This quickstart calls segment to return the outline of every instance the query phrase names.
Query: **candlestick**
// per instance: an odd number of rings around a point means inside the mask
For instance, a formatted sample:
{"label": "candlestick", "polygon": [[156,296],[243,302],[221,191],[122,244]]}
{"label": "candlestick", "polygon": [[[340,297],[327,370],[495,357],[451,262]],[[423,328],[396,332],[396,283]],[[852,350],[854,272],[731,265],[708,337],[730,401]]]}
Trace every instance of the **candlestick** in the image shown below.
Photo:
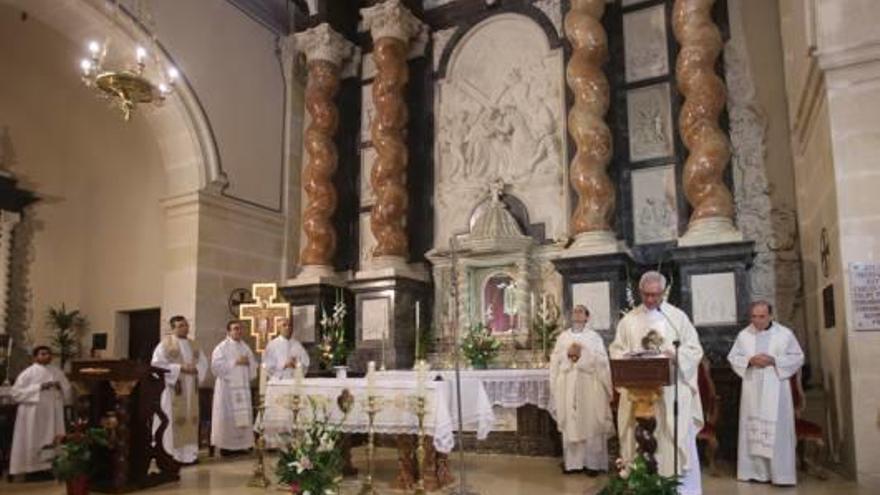
{"label": "candlestick", "polygon": [[418,421],[418,442],[416,455],[417,457],[417,481],[415,491],[415,495],[426,495],[424,480],[425,458],[425,439],[424,420],[427,412],[426,403],[426,398],[421,392],[416,398],[416,413]]}
{"label": "candlestick", "polygon": [[[373,485],[373,477],[374,451],[375,447],[374,440],[374,420],[375,416],[379,410],[378,403],[378,398],[368,391],[366,410],[368,417],[368,433],[367,456],[367,474],[360,490],[359,495],[377,495]],[[375,368],[375,362],[370,362]]]}
{"label": "candlestick", "polygon": [[417,397],[424,397],[426,392],[427,364],[424,360],[420,360],[416,365],[417,385]]}
{"label": "candlestick", "polygon": [[366,376],[367,386],[367,396],[374,396],[375,380],[375,361],[369,361],[368,364]]}

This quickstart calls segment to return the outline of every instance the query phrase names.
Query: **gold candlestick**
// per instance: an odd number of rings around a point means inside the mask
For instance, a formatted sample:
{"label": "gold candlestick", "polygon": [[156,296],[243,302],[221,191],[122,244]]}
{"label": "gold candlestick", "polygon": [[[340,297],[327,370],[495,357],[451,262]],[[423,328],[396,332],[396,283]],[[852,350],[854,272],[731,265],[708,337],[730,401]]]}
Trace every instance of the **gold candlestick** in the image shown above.
{"label": "gold candlestick", "polygon": [[255,443],[255,450],[256,458],[252,478],[248,481],[247,486],[261,488],[266,488],[271,484],[265,474],[264,453],[265,441],[263,433],[262,419],[265,411],[265,404],[261,399],[261,403],[258,409],[260,421],[258,422],[259,426],[255,428],[257,436]]}
{"label": "gold candlestick", "polygon": [[292,425],[293,440],[296,441],[299,439],[297,424],[298,426],[298,419],[299,413],[302,408],[302,402],[300,394],[294,394],[291,401],[291,409],[293,418]]}
{"label": "gold candlestick", "polygon": [[426,495],[424,480],[425,448],[424,443],[425,438],[424,425],[424,420],[426,413],[426,398],[424,395],[416,396],[416,413],[418,420],[418,436],[417,459],[417,481],[415,491],[415,495]]}
{"label": "gold candlestick", "polygon": [[361,495],[376,495],[377,493],[373,485],[373,475],[374,451],[375,447],[374,440],[374,418],[380,409],[379,404],[379,396],[369,395],[367,398],[366,410],[368,415],[368,434],[367,457],[367,473],[359,493]]}

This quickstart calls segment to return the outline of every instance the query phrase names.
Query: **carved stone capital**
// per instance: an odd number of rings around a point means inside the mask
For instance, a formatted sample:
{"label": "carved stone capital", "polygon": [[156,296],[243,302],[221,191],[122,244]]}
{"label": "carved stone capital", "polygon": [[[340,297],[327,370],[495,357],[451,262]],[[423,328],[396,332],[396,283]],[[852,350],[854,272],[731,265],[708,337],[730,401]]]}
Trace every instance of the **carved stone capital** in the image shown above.
{"label": "carved stone capital", "polygon": [[332,29],[328,23],[324,23],[294,35],[297,50],[305,54],[308,62],[319,60],[327,61],[340,68],[344,65],[347,60],[351,59],[354,53],[354,45],[339,33]]}
{"label": "carved stone capital", "polygon": [[283,76],[288,84],[292,82],[297,82],[301,85],[305,85],[307,72],[304,61],[297,47],[296,35],[291,35],[284,37],[279,37],[278,42],[278,52],[283,71]]}
{"label": "carved stone capital", "polygon": [[364,27],[370,31],[373,40],[388,37],[396,38],[406,43],[427,30],[427,26],[423,23],[409,10],[401,4],[400,0],[388,0],[382,3],[361,10],[361,15],[363,19]]}

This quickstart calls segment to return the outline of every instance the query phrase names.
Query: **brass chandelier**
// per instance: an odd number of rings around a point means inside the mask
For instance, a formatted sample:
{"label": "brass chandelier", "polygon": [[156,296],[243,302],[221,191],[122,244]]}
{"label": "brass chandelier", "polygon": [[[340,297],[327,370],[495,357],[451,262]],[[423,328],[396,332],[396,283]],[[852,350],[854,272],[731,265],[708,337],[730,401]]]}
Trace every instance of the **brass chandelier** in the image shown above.
{"label": "brass chandelier", "polygon": [[[132,62],[126,68],[107,68],[105,62],[110,46],[109,39],[103,42],[89,41],[87,46],[89,55],[80,62],[83,83],[97,92],[99,96],[109,101],[122,112],[125,121],[129,121],[134,111],[139,105],[146,104],[161,106],[165,99],[174,91],[179,75],[178,70],[174,67],[156,71],[160,75],[156,79],[149,77],[146,72],[148,59],[157,67],[161,67],[158,44],[150,26],[152,21],[140,2],[136,2],[136,10],[133,16],[136,24],[140,25],[152,39],[153,54],[142,46],[136,46]],[[114,17],[118,16],[120,9],[118,0],[114,4]]]}

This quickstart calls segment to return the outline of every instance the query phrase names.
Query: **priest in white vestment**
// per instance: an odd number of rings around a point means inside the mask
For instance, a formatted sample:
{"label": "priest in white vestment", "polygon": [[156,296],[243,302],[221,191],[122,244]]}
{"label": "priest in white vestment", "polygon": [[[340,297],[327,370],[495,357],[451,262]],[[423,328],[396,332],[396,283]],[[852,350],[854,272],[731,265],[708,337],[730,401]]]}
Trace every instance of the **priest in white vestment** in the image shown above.
{"label": "priest in white vestment", "polygon": [[294,371],[298,363],[305,370],[309,369],[310,361],[308,353],[301,343],[294,338],[290,320],[285,318],[279,321],[279,335],[270,341],[263,354],[263,364],[269,380],[290,379],[294,378]]}
{"label": "priest in white vestment", "polygon": [[[696,435],[703,426],[703,414],[698,385],[698,367],[703,357],[703,350],[696,330],[685,313],[663,300],[666,287],[666,278],[657,271],[649,271],[642,276],[639,283],[641,304],[629,312],[619,321],[615,339],[608,348],[612,359],[626,358],[628,353],[644,351],[642,340],[653,329],[662,339],[659,350],[673,359],[675,355],[673,342],[679,340],[678,393],[679,410],[678,427],[678,466],[674,466],[674,416],[673,412],[674,389],[672,385],[664,387],[663,396],[656,406],[656,429],[658,472],[666,477],[678,473],[682,482],[678,492],[687,495],[702,494],[699,461],[696,446]],[[632,404],[625,389],[621,389],[618,413],[618,430],[620,438],[622,458],[628,462],[632,461],[637,453],[634,435],[636,424],[632,411]]]}
{"label": "priest in white vestment", "polygon": [[792,331],[772,320],[772,307],[767,301],[757,301],[750,306],[750,316],[751,324],[740,332],[728,356],[732,368],[742,379],[739,427],[737,474],[738,480],[770,482],[776,485],[796,485],[796,439],[794,409],[789,380],[794,376],[803,364],[804,356],[800,346]]}
{"label": "priest in white vestment", "polygon": [[211,444],[219,448],[222,455],[231,455],[252,448],[254,443],[252,401],[251,396],[251,383],[257,376],[257,363],[253,352],[242,339],[242,323],[236,319],[227,323],[227,338],[218,344],[212,352],[211,369],[216,378],[213,397],[211,427]]}
{"label": "priest in white vestment", "polygon": [[612,396],[609,362],[602,338],[588,326],[589,312],[584,305],[576,305],[572,311],[572,327],[561,333],[557,339],[550,361],[550,385],[555,408],[557,425],[563,439],[564,466],[563,471],[567,474],[584,470],[591,475],[608,469],[607,439],[614,435],[610,404]]}
{"label": "priest in white vestment", "polygon": [[[179,462],[186,464],[197,463],[198,445],[199,417],[198,387],[205,378],[208,368],[207,358],[188,337],[189,325],[185,317],[177,315],[170,319],[172,333],[164,337],[154,351],[151,365],[168,370],[165,376],[166,389],[162,392],[160,404],[162,411],[167,415],[169,422],[162,439],[165,450]],[[154,416],[153,431],[159,428],[159,418]]]}
{"label": "priest in white vestment", "polygon": [[33,350],[34,362],[17,376],[12,389],[12,398],[18,404],[8,473],[13,476],[21,474],[37,473],[51,469],[51,459],[53,451],[43,448],[53,444],[58,437],[65,434],[64,404],[71,401],[71,387],[63,372],[58,368],[50,364],[52,359],[51,350],[45,346],[38,346]]}

